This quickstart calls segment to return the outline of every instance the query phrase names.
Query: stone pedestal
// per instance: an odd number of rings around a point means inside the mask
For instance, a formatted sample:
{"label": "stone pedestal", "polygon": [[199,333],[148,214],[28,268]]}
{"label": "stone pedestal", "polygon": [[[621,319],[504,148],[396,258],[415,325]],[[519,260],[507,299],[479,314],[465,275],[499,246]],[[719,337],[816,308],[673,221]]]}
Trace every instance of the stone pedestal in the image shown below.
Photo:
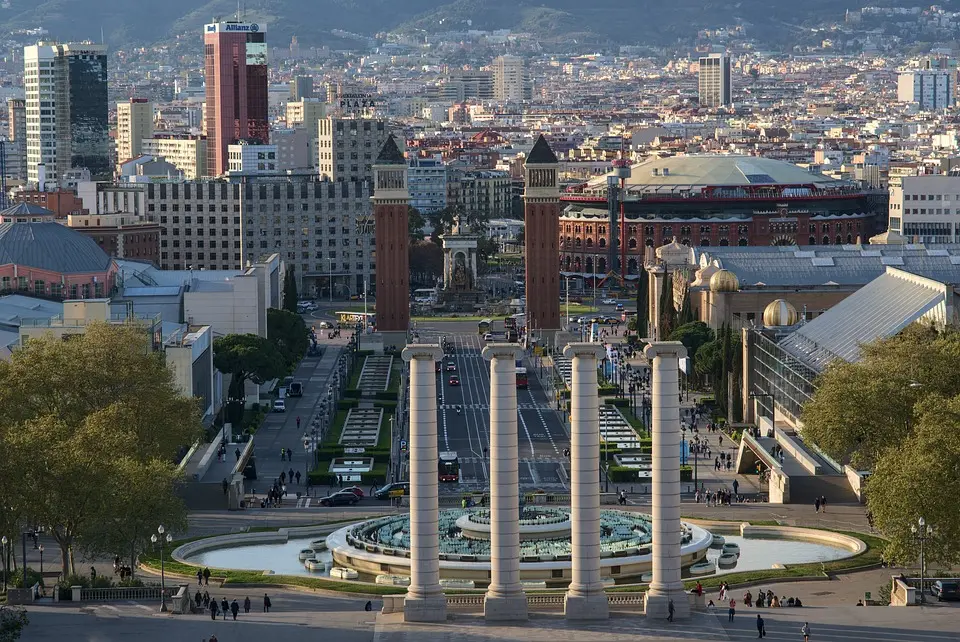
{"label": "stone pedestal", "polygon": [[608,601],[601,582],[600,555],[599,438],[599,404],[597,366],[604,353],[603,346],[593,343],[570,343],[564,350],[563,355],[571,360],[571,461],[570,465],[572,566],[571,579],[565,598],[564,611],[567,619],[606,619],[609,615]]}
{"label": "stone pedestal", "polygon": [[483,358],[491,362],[490,401],[490,505],[491,579],[484,601],[484,617],[489,621],[526,620],[528,616],[526,596],[520,581],[520,562],[517,398],[515,374],[515,362],[522,354],[515,344],[488,344],[483,351]]}
{"label": "stone pedestal", "polygon": [[681,439],[679,396],[679,360],[687,355],[685,347],[679,342],[649,342],[644,351],[645,356],[652,361],[651,385],[652,413],[651,423],[653,468],[652,473],[652,578],[645,602],[646,615],[667,618],[669,601],[674,600],[674,619],[689,617],[690,609],[681,578],[680,463]]}
{"label": "stone pedestal", "polygon": [[409,430],[410,510],[410,583],[404,604],[404,620],[410,622],[442,622],[446,620],[446,600],[439,583],[438,481],[437,400],[435,362],[442,358],[443,351],[438,345],[416,344],[405,347],[401,357],[410,364]]}

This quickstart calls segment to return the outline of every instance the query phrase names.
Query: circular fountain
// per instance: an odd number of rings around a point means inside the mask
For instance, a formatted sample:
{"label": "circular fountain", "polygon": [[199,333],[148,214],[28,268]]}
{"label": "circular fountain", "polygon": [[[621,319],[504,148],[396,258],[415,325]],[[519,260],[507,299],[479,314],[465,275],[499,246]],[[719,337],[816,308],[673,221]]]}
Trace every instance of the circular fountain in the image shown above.
{"label": "circular fountain", "polygon": [[[342,528],[328,536],[327,544],[337,566],[354,569],[365,575],[409,575],[409,516],[391,515]],[[560,585],[569,582],[571,567],[571,521],[568,509],[542,506],[526,506],[522,508],[519,524],[521,580]],[[440,573],[442,579],[472,581],[479,586],[487,584],[490,565],[490,512],[485,509],[457,509],[439,511]],[[603,510],[601,514],[601,570],[606,582],[634,580],[651,570],[652,531],[649,516],[625,511]],[[713,536],[703,528],[682,523],[681,537],[683,565],[688,567],[704,560]]]}

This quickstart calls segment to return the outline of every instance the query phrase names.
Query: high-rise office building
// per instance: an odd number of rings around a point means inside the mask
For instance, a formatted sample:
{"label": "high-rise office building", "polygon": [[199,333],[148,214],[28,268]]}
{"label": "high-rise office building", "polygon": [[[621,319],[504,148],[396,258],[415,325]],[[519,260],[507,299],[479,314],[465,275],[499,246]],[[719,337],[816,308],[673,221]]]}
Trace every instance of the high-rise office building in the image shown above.
{"label": "high-rise office building", "polygon": [[290,82],[290,101],[301,101],[305,99],[312,99],[314,96],[313,77],[309,76],[295,76]]}
{"label": "high-rise office building", "polygon": [[39,179],[38,165],[44,164],[47,177],[58,180],[72,168],[87,168],[94,178],[103,178],[111,175],[107,95],[107,47],[100,44],[61,44],[40,43],[24,48],[24,69],[28,179],[35,184]]}
{"label": "high-rise office building", "polygon": [[4,147],[6,176],[10,179],[17,180],[26,180],[26,104],[23,99],[11,98],[7,100],[8,118],[8,134],[7,141]]}
{"label": "high-rise office building", "polygon": [[951,108],[955,103],[955,73],[947,69],[927,69],[901,72],[898,77],[898,102],[915,103],[922,111],[933,111]]}
{"label": "high-rise office building", "polygon": [[714,53],[699,59],[699,101],[701,107],[715,107],[732,105],[731,78],[731,60],[727,54]]}
{"label": "high-rise office building", "polygon": [[149,100],[141,98],[131,98],[128,102],[117,103],[117,123],[116,140],[117,160],[118,164],[142,154],[142,140],[153,136],[154,105]]}
{"label": "high-rise office building", "polygon": [[529,75],[527,74],[525,61],[521,58],[510,55],[504,55],[495,59],[493,63],[493,89],[494,97],[497,101],[508,102],[514,102],[532,99],[532,86]]}
{"label": "high-rise office building", "polygon": [[373,180],[372,164],[390,133],[387,123],[383,120],[358,117],[328,117],[319,121],[318,134],[318,168],[320,176],[325,176],[334,181],[350,181]]}
{"label": "high-rise office building", "polygon": [[227,171],[229,166],[228,146],[242,139],[267,144],[269,140],[267,66],[267,45],[265,39],[265,25],[229,21],[204,25],[204,45],[206,88],[205,121],[207,140],[207,176],[218,176]]}

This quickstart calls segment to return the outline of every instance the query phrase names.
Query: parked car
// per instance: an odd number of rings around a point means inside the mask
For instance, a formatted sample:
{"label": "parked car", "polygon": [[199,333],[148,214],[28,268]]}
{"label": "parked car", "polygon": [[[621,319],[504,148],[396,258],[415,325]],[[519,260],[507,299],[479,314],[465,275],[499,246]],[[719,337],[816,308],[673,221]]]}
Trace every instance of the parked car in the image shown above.
{"label": "parked car", "polygon": [[938,601],[945,601],[960,600],[960,581],[952,581],[936,580],[930,587],[930,593],[938,598]]}
{"label": "parked car", "polygon": [[409,482],[393,482],[375,491],[374,498],[382,500],[407,495],[409,492]]}
{"label": "parked car", "polygon": [[321,329],[331,329],[333,328],[333,324],[331,322],[327,321],[321,321],[317,326]]}
{"label": "parked car", "polygon": [[358,503],[360,498],[352,492],[345,492],[341,491],[319,499],[320,506],[327,506],[354,505]]}
{"label": "parked car", "polygon": [[286,408],[285,407],[285,400],[281,399],[278,399],[273,402],[273,412],[285,412]]}
{"label": "parked car", "polygon": [[460,386],[460,381],[458,376],[454,375],[449,378],[448,382],[450,386]]}
{"label": "parked car", "polygon": [[365,495],[364,491],[358,486],[353,486],[344,488],[337,493],[352,493],[359,498],[363,498]]}

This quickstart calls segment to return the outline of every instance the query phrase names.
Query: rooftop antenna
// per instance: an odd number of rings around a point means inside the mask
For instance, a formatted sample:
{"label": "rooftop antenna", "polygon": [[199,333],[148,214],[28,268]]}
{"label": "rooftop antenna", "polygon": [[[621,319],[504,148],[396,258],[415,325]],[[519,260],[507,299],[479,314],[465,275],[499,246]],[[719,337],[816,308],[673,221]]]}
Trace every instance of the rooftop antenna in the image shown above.
{"label": "rooftop antenna", "polygon": [[104,34],[104,30],[102,24],[101,26],[101,44],[105,44]]}
{"label": "rooftop antenna", "polygon": [[238,0],[237,5],[237,12],[236,16],[237,22],[240,22],[241,18],[241,2],[242,1]]}

